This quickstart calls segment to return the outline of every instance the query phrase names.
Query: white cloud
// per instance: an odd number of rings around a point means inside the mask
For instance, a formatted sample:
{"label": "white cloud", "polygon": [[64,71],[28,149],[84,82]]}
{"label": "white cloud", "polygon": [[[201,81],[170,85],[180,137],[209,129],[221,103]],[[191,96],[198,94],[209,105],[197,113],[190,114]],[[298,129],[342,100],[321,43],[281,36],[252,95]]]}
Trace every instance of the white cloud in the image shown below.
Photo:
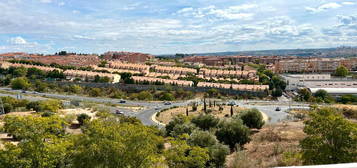
{"label": "white cloud", "polygon": [[239,19],[246,20],[252,19],[252,17],[256,14],[249,12],[247,12],[247,10],[259,7],[255,4],[242,4],[244,5],[231,6],[227,8],[217,8],[217,7],[213,5],[201,8],[195,8],[195,9],[191,7],[187,8],[183,8],[175,13],[186,17],[193,17],[197,18],[210,17],[214,17],[222,19],[235,20]]}
{"label": "white cloud", "polygon": [[306,7],[305,9],[310,12],[312,13],[316,13],[328,10],[329,9],[336,9],[341,7],[343,6],[337,3],[333,2],[331,3],[327,3],[320,6],[316,8],[310,7]]}
{"label": "white cloud", "polygon": [[89,40],[95,40],[95,38],[87,36],[79,35],[74,35],[73,37],[78,39]]}
{"label": "white cloud", "polygon": [[65,4],[65,2],[61,1],[63,2],[59,2],[58,5],[59,6],[64,6]]}
{"label": "white cloud", "polygon": [[52,0],[38,0],[42,3],[52,3]]}
{"label": "white cloud", "polygon": [[18,37],[10,38],[9,41],[10,44],[18,45],[22,45],[27,44],[27,41],[23,38],[19,36]]}
{"label": "white cloud", "polygon": [[342,2],[343,5],[355,5],[355,2]]}

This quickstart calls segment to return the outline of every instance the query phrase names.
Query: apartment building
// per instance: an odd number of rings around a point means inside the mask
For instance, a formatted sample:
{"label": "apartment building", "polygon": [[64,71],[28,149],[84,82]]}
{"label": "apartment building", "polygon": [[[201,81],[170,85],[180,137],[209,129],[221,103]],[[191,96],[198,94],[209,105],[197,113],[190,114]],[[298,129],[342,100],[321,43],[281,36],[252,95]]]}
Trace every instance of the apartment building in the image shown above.
{"label": "apartment building", "polygon": [[213,66],[236,65],[238,64],[251,63],[270,64],[274,64],[280,60],[282,59],[286,59],[288,57],[270,56],[190,56],[192,57],[187,57],[183,58],[183,61],[189,63],[202,63],[206,65]]}
{"label": "apartment building", "polygon": [[201,69],[200,70],[199,75],[203,76],[203,78],[217,77],[220,78],[220,77],[229,78],[248,79],[251,79],[257,77],[256,70],[243,71],[237,70],[239,71],[229,70],[223,70],[209,69],[203,68]]}
{"label": "apartment building", "polygon": [[175,67],[161,66],[152,66],[152,68],[156,71],[154,72],[167,73],[183,75],[186,75],[190,73],[193,74],[197,74],[197,70],[192,68]]}
{"label": "apartment building", "polygon": [[145,74],[148,74],[150,69],[150,66],[143,64],[124,63],[119,61],[110,61],[108,64],[109,68],[117,69],[130,70],[138,71]]}
{"label": "apartment building", "polygon": [[78,78],[80,78],[82,80],[87,80],[85,79],[91,80],[95,80],[93,79],[97,76],[102,77],[108,77],[110,79],[111,83],[119,83],[121,78],[120,75],[116,74],[107,73],[93,72],[89,71],[73,70],[68,70],[64,71],[64,74],[68,80],[72,80]]}
{"label": "apartment building", "polygon": [[357,59],[355,58],[300,58],[298,59],[282,60],[278,62],[275,66],[275,71],[278,73],[302,72],[308,72],[312,73],[317,72],[334,72],[338,67],[342,65],[346,67],[350,70],[357,68]]}
{"label": "apartment building", "polygon": [[166,84],[181,86],[184,86],[191,87],[195,84],[191,81],[176,80],[168,79],[154,78],[150,77],[136,76],[132,76],[132,79],[136,82],[148,82],[152,84],[156,82],[160,82]]}
{"label": "apartment building", "polygon": [[167,77],[166,76],[170,78],[171,79],[175,79],[175,80],[181,77],[185,77],[187,76],[183,74],[179,74],[165,73],[151,72],[148,74],[144,76],[151,77],[155,77],[153,78],[160,77],[165,77],[163,76]]}
{"label": "apartment building", "polygon": [[153,55],[141,53],[131,52],[124,52],[110,51],[103,54],[103,59],[109,60],[113,60],[125,62],[132,63],[145,63],[145,62],[150,60],[156,57],[153,56]]}
{"label": "apartment building", "polygon": [[26,64],[13,63],[5,62],[0,62],[1,66],[1,68],[8,69],[10,67],[17,67],[32,68],[36,68],[41,70],[47,72],[55,70],[57,70],[61,72],[63,70],[61,69],[55,68],[43,66],[32,65]]}
{"label": "apartment building", "polygon": [[120,73],[125,73],[138,74],[142,74],[142,72],[140,71],[135,70],[121,69],[107,68],[103,67],[99,67],[95,65],[92,65],[94,66],[90,66],[95,70],[102,71],[107,71],[111,73],[115,73],[113,72]]}
{"label": "apartment building", "polygon": [[230,89],[244,91],[264,91],[269,89],[269,86],[267,85],[254,85],[236,84],[227,84],[217,83],[203,82],[199,82],[197,85],[197,87],[208,87],[215,88]]}

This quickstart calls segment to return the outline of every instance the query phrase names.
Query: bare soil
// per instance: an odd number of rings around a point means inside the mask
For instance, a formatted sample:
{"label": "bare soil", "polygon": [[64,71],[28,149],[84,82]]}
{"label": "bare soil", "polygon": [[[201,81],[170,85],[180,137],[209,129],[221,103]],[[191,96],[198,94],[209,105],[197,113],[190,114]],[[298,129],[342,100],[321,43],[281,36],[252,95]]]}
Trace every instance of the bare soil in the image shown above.
{"label": "bare soil", "polygon": [[[263,127],[260,131],[252,136],[251,142],[245,145],[243,150],[241,151],[246,157],[238,157],[236,152],[227,157],[227,167],[232,168],[239,168],[238,164],[250,162],[243,167],[251,168],[256,167],[265,168],[279,166],[290,166],[292,165],[297,166],[302,164],[298,156],[299,146],[299,141],[303,139],[305,136],[303,129],[304,126],[302,122],[283,122],[272,125],[267,125]],[[296,154],[296,156],[291,156],[288,154]]]}

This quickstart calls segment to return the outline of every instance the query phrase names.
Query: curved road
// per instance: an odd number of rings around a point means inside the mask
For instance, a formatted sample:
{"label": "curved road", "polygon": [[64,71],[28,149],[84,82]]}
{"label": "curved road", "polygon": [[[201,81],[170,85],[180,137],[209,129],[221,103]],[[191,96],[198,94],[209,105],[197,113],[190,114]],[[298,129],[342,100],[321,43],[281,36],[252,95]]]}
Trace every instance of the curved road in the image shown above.
{"label": "curved road", "polygon": [[[118,109],[124,113],[124,115],[136,117],[141,120],[143,124],[148,125],[159,125],[153,121],[151,117],[156,113],[164,109],[167,109],[174,106],[184,106],[194,101],[201,103],[203,102],[198,99],[193,100],[172,102],[172,105],[166,105],[162,102],[154,102],[136,101],[132,101],[128,100],[124,103],[120,103],[118,99],[105,98],[89,97],[74,95],[70,95],[47,93],[40,93],[28,91],[24,93],[20,90],[13,90],[9,88],[0,88],[0,90],[5,91],[10,93],[0,93],[0,96],[7,96],[16,97],[17,94],[21,94],[23,99],[27,99],[32,101],[41,100],[48,98],[65,99],[81,101],[87,101],[99,103],[108,103],[118,105],[123,105],[142,106],[144,109],[137,112],[124,108],[116,107],[110,107],[111,111],[114,112]],[[230,101],[242,107],[252,108],[256,108],[261,111],[268,115],[270,119],[270,123],[275,123],[285,119],[289,115],[285,111],[289,109],[290,107],[295,108],[308,108],[308,104],[302,104],[294,102],[284,101],[269,101],[247,100],[248,101],[240,100]],[[276,107],[281,107],[281,111],[275,111]]]}

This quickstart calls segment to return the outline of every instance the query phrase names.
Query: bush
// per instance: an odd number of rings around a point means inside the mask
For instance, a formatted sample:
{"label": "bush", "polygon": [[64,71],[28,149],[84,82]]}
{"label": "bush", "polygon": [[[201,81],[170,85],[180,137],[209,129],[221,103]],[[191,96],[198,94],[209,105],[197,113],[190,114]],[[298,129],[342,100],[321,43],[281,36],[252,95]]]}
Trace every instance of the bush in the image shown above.
{"label": "bush", "polygon": [[248,127],[243,124],[242,120],[238,119],[227,119],[222,121],[219,123],[218,128],[216,132],[217,139],[222,143],[227,144],[232,149],[238,144],[241,146],[250,141],[249,134],[250,136],[250,131]]}
{"label": "bush", "polygon": [[169,134],[173,137],[179,137],[184,134],[188,134],[188,135],[192,133],[196,128],[193,124],[187,123],[183,123],[185,124],[179,124],[174,127],[172,132]]}
{"label": "bush", "polygon": [[12,105],[8,103],[4,103],[3,105],[4,109],[4,112],[7,113],[11,112],[13,110],[13,106]]}
{"label": "bush", "polygon": [[23,77],[18,77],[20,78],[16,78],[11,81],[11,88],[14,89],[18,89],[27,90],[30,86],[30,84],[27,78]]}
{"label": "bush", "polygon": [[356,156],[357,146],[357,124],[347,120],[339,114],[335,109],[329,108],[325,108],[321,109],[318,109],[310,113],[309,117],[310,119],[305,122],[304,132],[308,135],[300,143],[302,150],[302,157],[305,164],[332,164],[341,163],[356,162],[357,160]]}
{"label": "bush", "polygon": [[219,123],[219,119],[215,117],[212,115],[208,115],[200,114],[199,116],[195,117],[191,120],[191,122],[201,129],[204,130],[209,130],[211,128],[215,128],[218,124]]}
{"label": "bush", "polygon": [[178,125],[182,125],[189,122],[188,118],[187,117],[182,115],[179,115],[175,117],[165,126],[166,133],[168,137],[174,129],[174,127]]}
{"label": "bush", "polygon": [[195,130],[190,136],[188,140],[188,143],[193,146],[208,147],[215,145],[217,142],[217,141],[216,137],[209,132],[207,131]]}
{"label": "bush", "polygon": [[228,146],[218,143],[208,148],[209,149],[210,161],[209,160],[210,167],[216,167],[221,168],[219,167],[224,167],[226,158],[230,153],[230,150]]}
{"label": "bush", "polygon": [[175,99],[175,97],[170,93],[165,92],[165,93],[162,94],[159,99],[162,101],[174,101]]}
{"label": "bush", "polygon": [[79,125],[83,125],[86,120],[90,120],[92,118],[90,116],[84,113],[81,114],[77,116],[77,120],[79,123]]}
{"label": "bush", "polygon": [[41,117],[50,117],[54,115],[56,113],[50,112],[45,112],[43,113],[42,113]]}
{"label": "bush", "polygon": [[259,129],[263,126],[265,122],[264,123],[263,117],[260,111],[256,109],[250,109],[242,112],[239,116],[240,119],[242,119],[244,125],[248,126],[250,128],[255,128]]}

